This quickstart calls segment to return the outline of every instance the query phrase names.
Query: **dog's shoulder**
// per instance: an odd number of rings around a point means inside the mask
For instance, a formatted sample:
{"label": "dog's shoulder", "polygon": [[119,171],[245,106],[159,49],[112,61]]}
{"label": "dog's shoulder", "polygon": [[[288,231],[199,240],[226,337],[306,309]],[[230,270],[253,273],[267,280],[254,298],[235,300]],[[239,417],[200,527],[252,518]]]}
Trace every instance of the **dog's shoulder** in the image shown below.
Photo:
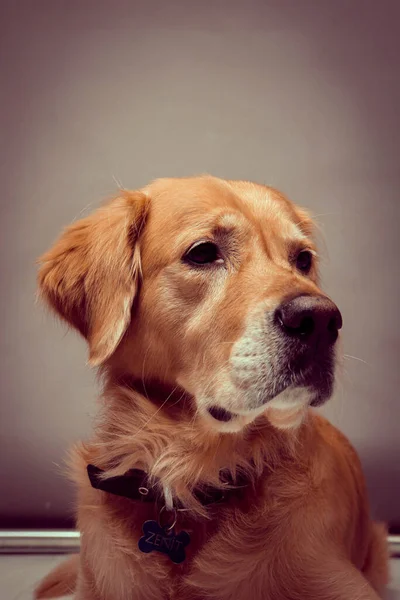
{"label": "dog's shoulder", "polygon": [[314,430],[320,445],[335,461],[342,460],[347,464],[351,466],[353,470],[361,471],[361,463],[357,452],[345,434],[341,431],[325,417],[317,413],[313,412],[311,417]]}
{"label": "dog's shoulder", "polygon": [[345,435],[327,419],[316,413],[312,416],[317,448],[313,462],[313,474],[314,484],[322,489],[328,502],[336,506],[335,512],[337,516],[339,506],[348,507],[348,514],[358,515],[361,519],[366,518],[369,512],[365,479],[360,458],[356,450]]}

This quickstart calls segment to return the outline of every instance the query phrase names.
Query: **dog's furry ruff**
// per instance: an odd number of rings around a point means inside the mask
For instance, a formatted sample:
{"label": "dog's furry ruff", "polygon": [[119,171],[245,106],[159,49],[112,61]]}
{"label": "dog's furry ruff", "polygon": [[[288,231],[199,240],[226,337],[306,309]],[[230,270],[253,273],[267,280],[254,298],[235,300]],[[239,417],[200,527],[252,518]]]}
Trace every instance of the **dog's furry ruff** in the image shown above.
{"label": "dog's furry ruff", "polygon": [[[377,598],[367,580],[379,591],[387,581],[387,553],[384,528],[369,523],[369,516],[360,464],[356,455],[342,435],[325,420],[311,412],[301,427],[294,431],[277,431],[263,415],[241,435],[197,433],[190,416],[177,420],[136,392],[109,382],[106,388],[106,399],[93,442],[77,447],[71,457],[74,472],[73,476],[79,487],[78,526],[83,533],[82,550],[84,585],[96,589],[95,598],[131,598],[130,586],[139,579],[141,584],[135,598],[161,599],[160,591],[165,586],[177,590],[170,597],[240,599],[266,597],[272,600],[316,598],[323,600],[336,600],[340,598]],[[174,495],[190,510],[179,514],[179,526],[191,532],[193,538],[189,554],[190,568],[170,566],[163,557],[141,555],[136,546],[142,521],[157,516],[152,508],[91,489],[84,468],[90,462],[108,470],[107,475],[121,474],[134,465],[142,468],[173,489]],[[191,493],[196,484],[219,484],[219,469],[229,466],[233,475],[239,469],[248,476],[249,486],[244,496],[219,507],[204,508],[195,501]],[[49,582],[39,588],[37,598],[45,598],[44,589],[64,591],[61,583],[64,577],[70,589],[76,564],[71,562],[68,578],[64,569],[56,571]],[[347,562],[354,565],[344,578],[345,568],[333,551],[335,546],[341,547]],[[248,549],[238,555],[237,546]],[[334,510],[329,500],[335,497]],[[364,580],[356,568],[365,574]]]}

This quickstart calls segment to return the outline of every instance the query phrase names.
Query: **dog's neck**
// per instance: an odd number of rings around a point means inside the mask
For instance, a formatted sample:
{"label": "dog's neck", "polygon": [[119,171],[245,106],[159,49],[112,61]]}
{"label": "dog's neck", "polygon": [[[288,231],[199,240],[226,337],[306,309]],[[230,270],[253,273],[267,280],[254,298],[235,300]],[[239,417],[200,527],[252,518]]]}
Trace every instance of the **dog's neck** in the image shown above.
{"label": "dog's neck", "polygon": [[172,420],[178,420],[182,419],[182,413],[193,418],[195,414],[195,409],[194,398],[186,391],[178,385],[160,381],[155,379],[148,379],[138,378],[125,374],[113,376],[108,379],[108,387],[118,386],[147,399],[153,406],[155,410],[160,409],[169,415]]}
{"label": "dog's neck", "polygon": [[245,476],[250,483],[256,481],[264,472],[285,460],[292,460],[296,446],[294,433],[280,432],[273,428],[265,417],[261,416],[243,431],[235,434],[210,431],[197,415],[192,399],[183,390],[153,381],[144,383],[125,377],[108,376],[104,388],[104,405],[99,420],[93,445],[89,445],[90,451],[86,462],[92,462],[104,470],[109,477],[122,475],[132,468],[141,469],[161,484],[163,489],[183,505],[199,513],[204,513],[204,509],[192,493],[193,489],[205,486],[221,487],[220,471],[227,471],[233,480]]}

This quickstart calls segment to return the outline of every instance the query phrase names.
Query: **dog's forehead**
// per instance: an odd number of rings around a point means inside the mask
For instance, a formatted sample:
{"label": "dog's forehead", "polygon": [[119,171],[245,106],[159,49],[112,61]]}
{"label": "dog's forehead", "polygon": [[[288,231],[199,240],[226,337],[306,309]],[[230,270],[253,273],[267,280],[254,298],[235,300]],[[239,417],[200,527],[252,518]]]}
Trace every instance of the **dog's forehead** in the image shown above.
{"label": "dog's forehead", "polygon": [[296,225],[298,218],[294,205],[278,191],[263,185],[242,181],[222,180],[214,177],[206,176],[202,177],[183,179],[164,179],[156,181],[144,190],[151,198],[151,216],[149,227],[157,229],[162,228],[164,237],[169,232],[174,235],[186,227],[192,227],[200,222],[212,225],[216,219],[225,216],[225,221],[234,223],[236,216],[238,223],[246,221],[250,224],[255,224],[260,227],[270,228],[277,225],[284,234],[295,235],[299,232]]}

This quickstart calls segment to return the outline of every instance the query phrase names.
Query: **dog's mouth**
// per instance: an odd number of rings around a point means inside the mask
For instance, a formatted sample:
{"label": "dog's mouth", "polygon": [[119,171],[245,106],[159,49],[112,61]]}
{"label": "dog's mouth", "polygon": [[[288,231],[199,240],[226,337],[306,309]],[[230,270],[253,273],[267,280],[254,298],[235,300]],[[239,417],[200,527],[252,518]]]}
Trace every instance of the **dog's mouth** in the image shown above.
{"label": "dog's mouth", "polygon": [[331,396],[333,389],[333,384],[334,380],[331,363],[329,361],[324,368],[313,369],[311,368],[304,371],[296,376],[292,373],[285,379],[281,378],[279,385],[274,385],[273,390],[263,396],[262,402],[260,402],[260,394],[257,394],[257,403],[249,402],[246,408],[232,412],[218,405],[212,405],[207,408],[207,413],[216,421],[222,424],[227,424],[232,422],[232,426],[240,419],[247,419],[266,410],[271,402],[279,399],[282,403],[281,396],[288,392],[287,398],[281,408],[283,410],[287,401],[289,410],[293,408],[292,403],[297,401],[296,397],[300,391],[303,395],[300,403],[304,403],[304,399],[307,395],[307,404],[316,407],[325,403]]}
{"label": "dog's mouth", "polygon": [[[256,369],[244,371],[237,364],[234,372],[233,387],[229,402],[223,397],[220,404],[217,397],[207,406],[206,410],[214,425],[219,431],[236,431],[252,421],[259,415],[270,408],[284,412],[293,411],[295,405],[299,407],[311,406],[316,407],[325,403],[332,395],[334,384],[334,371],[335,363],[334,352],[330,350],[315,357],[311,361],[300,352],[285,357],[281,362],[273,377],[264,382],[264,387],[260,387]],[[224,408],[223,404],[233,408],[233,412]]]}
{"label": "dog's mouth", "polygon": [[231,421],[235,416],[234,414],[228,411],[221,407],[216,406],[212,406],[208,408],[208,413],[216,420],[222,422],[226,422],[224,423]]}

